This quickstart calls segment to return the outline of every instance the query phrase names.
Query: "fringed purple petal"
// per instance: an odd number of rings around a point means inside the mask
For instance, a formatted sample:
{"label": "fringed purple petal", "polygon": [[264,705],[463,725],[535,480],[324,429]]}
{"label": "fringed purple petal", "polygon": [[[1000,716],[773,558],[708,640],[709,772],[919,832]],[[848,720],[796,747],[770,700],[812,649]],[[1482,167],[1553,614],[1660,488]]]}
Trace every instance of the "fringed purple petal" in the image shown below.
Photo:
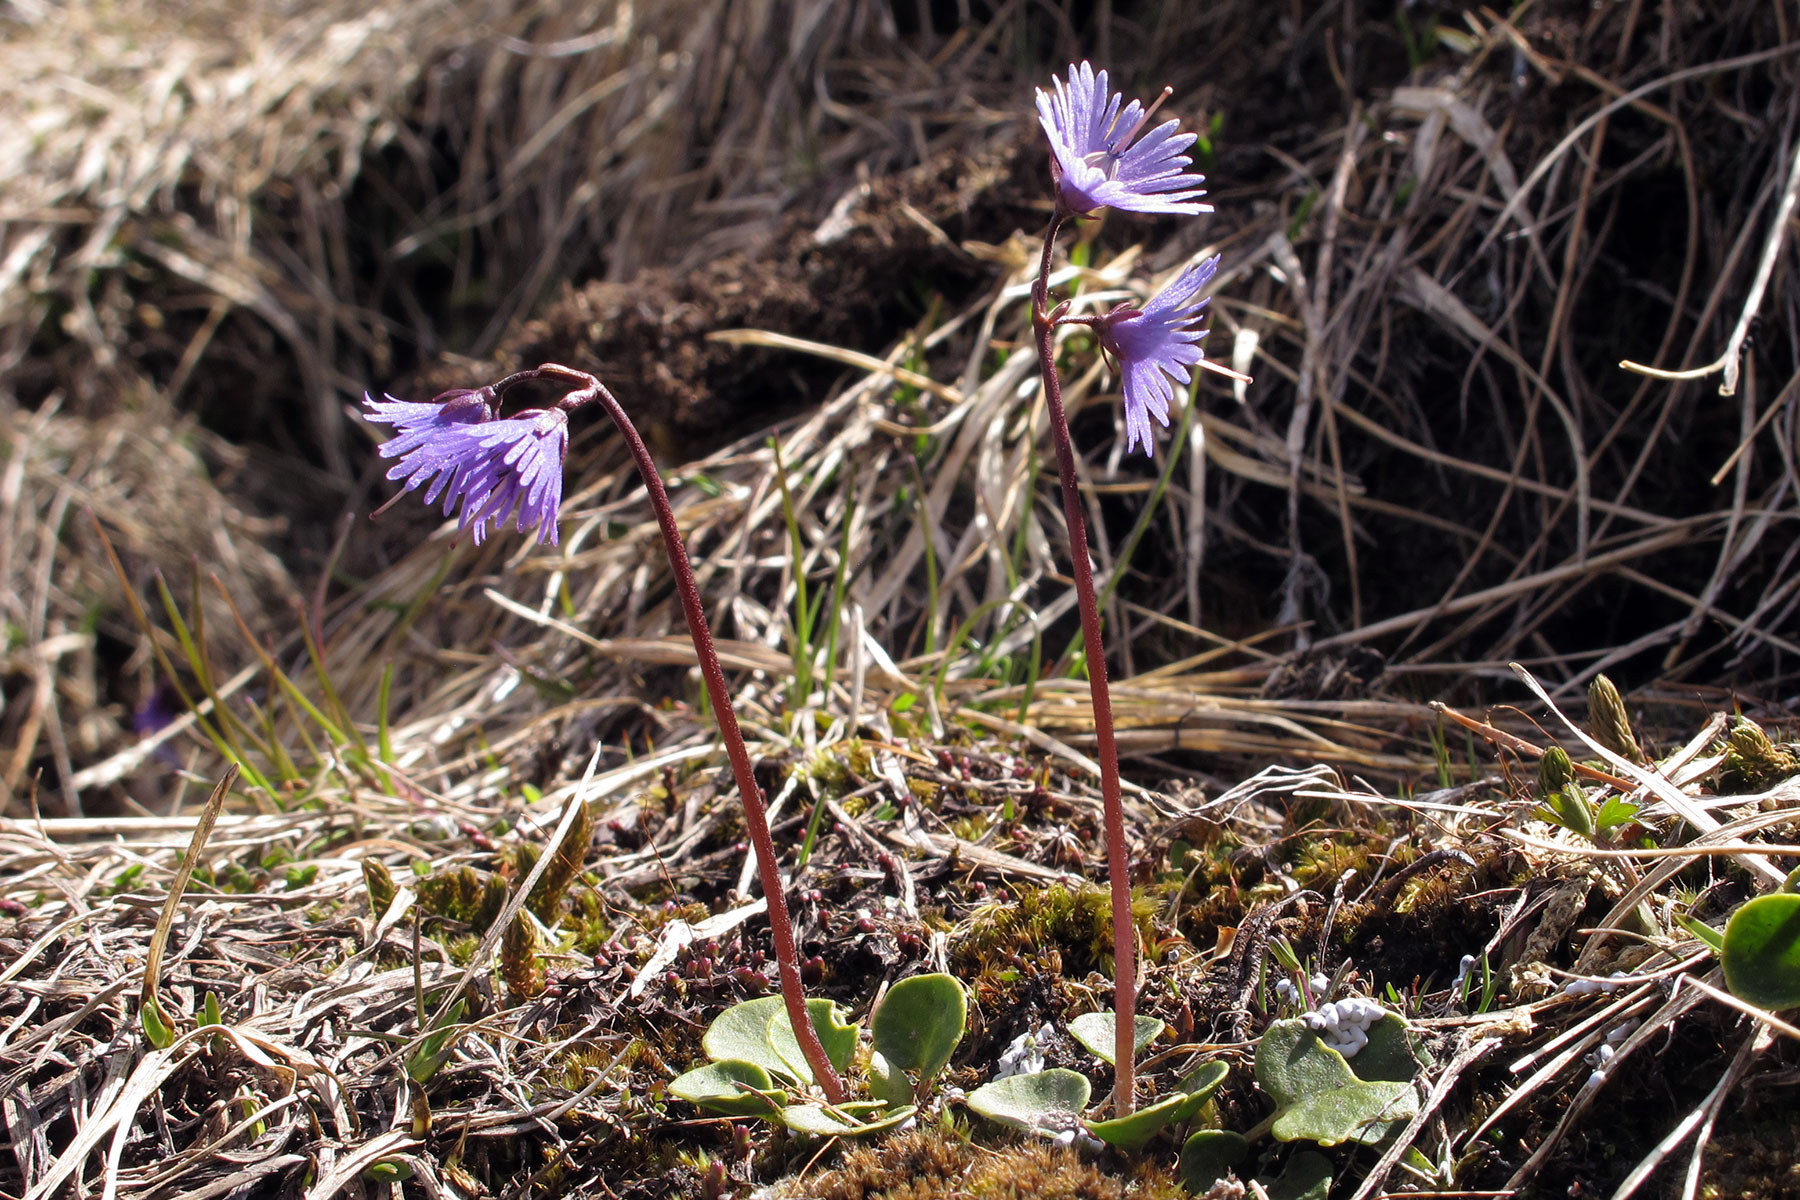
{"label": "fringed purple petal", "polygon": [[1211,211],[1211,206],[1198,201],[1204,176],[1183,173],[1192,160],[1183,152],[1197,140],[1197,134],[1178,134],[1179,121],[1170,120],[1138,137],[1146,109],[1136,99],[1122,106],[1123,94],[1110,92],[1107,72],[1095,73],[1088,62],[1070,66],[1067,80],[1053,79],[1053,93],[1037,90],[1036,106],[1053,155],[1053,172],[1060,206],[1069,213],[1086,215],[1106,206],[1144,213],[1187,215]]}
{"label": "fringed purple petal", "polygon": [[460,506],[459,530],[469,530],[476,545],[516,513],[515,529],[523,533],[535,528],[541,541],[557,545],[563,464],[567,445],[567,416],[561,409],[531,410],[509,419],[494,419],[486,390],[446,393],[441,403],[417,404],[387,398],[384,403],[365,398],[371,418],[395,426],[399,433],[379,449],[382,456],[400,459],[387,473],[389,480],[403,480],[408,491],[426,487],[422,500],[429,506],[442,497],[444,515],[451,516]]}
{"label": "fringed purple petal", "polygon": [[1154,457],[1152,418],[1166,429],[1175,386],[1191,383],[1191,368],[1205,358],[1199,343],[1206,333],[1198,327],[1208,298],[1197,294],[1213,279],[1220,260],[1217,256],[1189,269],[1139,310],[1126,309],[1095,326],[1103,346],[1120,361],[1128,451],[1141,445],[1147,456]]}

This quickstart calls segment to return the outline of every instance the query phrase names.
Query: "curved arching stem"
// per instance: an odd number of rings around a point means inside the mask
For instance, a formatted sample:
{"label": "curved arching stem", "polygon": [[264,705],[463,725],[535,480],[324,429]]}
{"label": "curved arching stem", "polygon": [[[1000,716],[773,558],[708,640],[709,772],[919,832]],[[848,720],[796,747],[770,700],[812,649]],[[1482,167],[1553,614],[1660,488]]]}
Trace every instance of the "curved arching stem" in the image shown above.
{"label": "curved arching stem", "polygon": [[568,409],[596,400],[610,416],[631,453],[650,498],[661,531],[672,573],[713,711],[738,786],[770,918],[781,992],[798,1043],[829,1103],[842,1105],[847,1097],[807,1013],[795,939],[762,796],[735,715],[686,551],[667,494],[646,444],[610,391],[593,375],[557,364],[547,364],[508,377],[495,387],[499,390],[534,379],[556,379],[576,384],[578,388],[558,403]]}

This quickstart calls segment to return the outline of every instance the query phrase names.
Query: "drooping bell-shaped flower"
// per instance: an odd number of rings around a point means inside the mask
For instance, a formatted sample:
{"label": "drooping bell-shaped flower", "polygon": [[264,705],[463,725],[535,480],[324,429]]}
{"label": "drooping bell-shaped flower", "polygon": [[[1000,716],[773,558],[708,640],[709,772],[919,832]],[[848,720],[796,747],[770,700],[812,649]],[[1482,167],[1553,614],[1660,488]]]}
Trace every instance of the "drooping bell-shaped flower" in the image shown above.
{"label": "drooping bell-shaped flower", "polygon": [[1209,297],[1199,295],[1216,273],[1221,257],[1216,256],[1187,270],[1140,309],[1124,306],[1092,322],[1103,347],[1118,360],[1122,377],[1128,451],[1141,444],[1146,456],[1154,457],[1152,418],[1166,429],[1175,385],[1191,383],[1191,369],[1205,358],[1199,343],[1207,332],[1199,327]]}
{"label": "drooping bell-shaped flower", "polygon": [[459,530],[471,530],[475,544],[483,543],[491,525],[496,530],[516,515],[515,528],[520,532],[536,530],[541,542],[556,544],[568,431],[567,414],[559,408],[526,410],[508,419],[495,418],[492,389],[448,391],[430,403],[405,402],[389,396],[380,401],[364,396],[369,419],[396,427],[396,436],[379,447],[380,456],[400,460],[386,473],[389,480],[404,480],[408,492],[425,486],[424,503],[433,504],[442,495],[446,517],[460,508]]}

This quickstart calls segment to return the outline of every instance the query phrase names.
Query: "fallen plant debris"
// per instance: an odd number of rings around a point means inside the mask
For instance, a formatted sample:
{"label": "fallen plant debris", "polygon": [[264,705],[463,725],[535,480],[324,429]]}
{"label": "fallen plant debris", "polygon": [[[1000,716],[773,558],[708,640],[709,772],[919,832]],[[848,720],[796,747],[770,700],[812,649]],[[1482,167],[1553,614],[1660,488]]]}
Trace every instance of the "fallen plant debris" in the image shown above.
{"label": "fallen plant debris", "polygon": [[[9,1112],[22,1192],[47,1196],[95,1150],[163,1110],[182,1152],[104,1168],[124,1195],[300,1178],[303,1145],[341,1144],[350,1179],[384,1162],[455,1188],[460,1177],[638,1180],[644,1194],[694,1187],[718,1161],[731,1188],[805,1168],[807,1140],[690,1123],[663,1092],[716,1016],[771,989],[757,910],[723,923],[708,916],[718,853],[737,837],[735,806],[704,770],[652,768],[649,793],[624,774],[572,794],[584,813],[580,873],[540,871],[558,800],[515,798],[490,815],[485,851],[458,834],[452,797],[219,817],[176,912],[157,989],[167,1048],[145,1044],[136,992],[153,923],[128,917],[155,904],[195,825],[191,818],[56,819],[0,826],[1,860],[28,912],[5,938]],[[1191,832],[1143,863],[1146,1028],[1138,1038],[1147,1120],[1246,1131],[1233,1170],[1280,1173],[1282,1156],[1256,1139],[1271,1117],[1249,1069],[1276,1103],[1273,1134],[1336,1144],[1321,1091],[1265,1077],[1275,1028],[1318,1042],[1303,998],[1374,996],[1377,1029],[1405,1030],[1435,1066],[1412,1083],[1353,1049],[1345,1097],[1371,1079],[1396,1079],[1373,1108],[1402,1141],[1344,1125],[1381,1158],[1326,1157],[1367,1191],[1411,1177],[1432,1188],[1514,1186],[1576,1129],[1568,1107],[1638,1108],[1648,1146],[1685,1114],[1656,1071],[1622,1071],[1631,1054],[1679,1052],[1731,1092],[1779,1065],[1798,1031],[1764,1012],[1744,1026],[1717,967],[1755,885],[1732,856],[1800,857],[1795,779],[1765,793],[1715,794],[1727,745],[1717,739],[1696,756],[1659,761],[1719,824],[1698,836],[1648,788],[1638,789],[1637,833],[1612,850],[1544,822],[1530,771],[1396,797],[1315,770],[1295,789],[1254,781],[1184,813],[1172,794],[1133,801],[1134,828],[1181,824]],[[829,772],[795,759],[780,770],[799,782],[777,824],[795,846],[812,804],[840,795],[795,886],[797,931],[815,991],[862,1015],[868,983],[947,953],[969,994],[967,1033],[896,1064],[968,1093],[974,1113],[1005,1113],[974,1094],[1008,1042],[1032,1028],[1056,1078],[1088,1084],[1112,1027],[1087,1029],[1110,945],[1104,906],[970,852],[983,843],[1038,859],[1070,812],[1094,811],[1093,784],[1041,757],[988,760],[909,738],[840,744]],[[500,924],[532,930],[529,989],[503,964],[504,992],[478,967]],[[1177,1148],[1147,1133],[1096,1131],[1161,1169],[1171,1189]],[[1415,872],[1397,889],[1387,879],[1421,853],[1425,828],[1469,863]],[[901,1053],[931,1005],[874,1027],[883,1054]],[[921,823],[958,831],[943,851],[895,851]],[[1750,1088],[1737,1102],[1749,1121],[1785,1120]],[[84,1072],[102,1069],[101,1103],[78,1107]],[[983,924],[1022,909],[1027,923],[993,938]],[[654,954],[659,932],[692,923],[669,956]],[[1729,1155],[1728,1130],[1682,1155]],[[1205,1170],[1197,1140],[1179,1172],[1192,1184]],[[411,1111],[412,1124],[383,1135],[379,1115]],[[514,924],[497,897],[533,895]],[[334,1143],[318,1142],[308,1112],[331,1121]],[[663,847],[657,872],[638,871],[646,845]],[[1716,1121],[1724,1093],[1696,1112]]]}

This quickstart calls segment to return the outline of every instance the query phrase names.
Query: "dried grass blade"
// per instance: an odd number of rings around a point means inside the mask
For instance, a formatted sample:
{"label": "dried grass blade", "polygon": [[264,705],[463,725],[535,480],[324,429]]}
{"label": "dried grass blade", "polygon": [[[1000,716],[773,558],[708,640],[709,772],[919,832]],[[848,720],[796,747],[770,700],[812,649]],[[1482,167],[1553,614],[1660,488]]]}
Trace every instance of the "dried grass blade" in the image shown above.
{"label": "dried grass blade", "polygon": [[305,1200],[330,1200],[341,1192],[365,1170],[388,1157],[421,1147],[424,1143],[406,1130],[392,1130],[357,1147],[333,1164],[304,1195]]}
{"label": "dried grass blade", "polygon": [[110,1095],[103,1092],[92,1116],[84,1123],[37,1186],[26,1194],[25,1200],[47,1200],[77,1171],[108,1132],[114,1132],[113,1146],[109,1149],[109,1164],[103,1194],[104,1200],[111,1200],[116,1191],[116,1166],[137,1109],[178,1069],[200,1053],[200,1042],[211,1030],[191,1030],[166,1049],[152,1051],[139,1061],[129,1077]]}
{"label": "dried grass blade", "polygon": [[742,329],[717,331],[707,335],[707,340],[731,345],[796,350],[865,370],[872,374],[884,375],[896,381],[929,393],[954,405],[961,405],[965,397],[956,387],[937,382],[930,377],[866,354],[831,345],[764,330]]}
{"label": "dried grass blade", "polygon": [[145,1011],[155,1011],[157,1020],[167,1027],[156,995],[167,942],[185,889],[190,881],[225,800],[240,771],[238,764],[230,763],[213,789],[199,816],[190,844],[172,880],[147,951],[140,1001]]}
{"label": "dried grass blade", "polygon": [[[1754,1053],[1770,1044],[1768,1032],[1760,1027],[1751,1031],[1727,1068],[1704,1100],[1684,1117],[1632,1170],[1613,1193],[1611,1200],[1624,1200],[1633,1195],[1665,1159],[1701,1125],[1708,1131],[1726,1096],[1746,1070]],[[1705,1145],[1706,1133],[1702,1130],[1693,1160],[1697,1164]],[[1694,1180],[1690,1172],[1687,1196],[1692,1197]]]}
{"label": "dried grass blade", "polygon": [[[1703,994],[1693,989],[1684,990],[1678,987],[1675,994],[1618,1046],[1616,1054],[1603,1072],[1595,1073],[1576,1095],[1553,1130],[1504,1186],[1510,1192],[1532,1178],[1591,1104],[1606,1080],[1621,1070],[1626,1059],[1643,1047],[1655,1036],[1665,1036],[1682,1014],[1699,1002]],[[1501,1112],[1526,1094],[1527,1088],[1523,1086],[1484,1122],[1483,1128],[1490,1127]],[[1557,1065],[1550,1064],[1535,1075],[1534,1080],[1541,1079]],[[1577,1046],[1567,1054],[1571,1057],[1586,1047]],[[1470,1136],[1471,1142],[1479,1133]]]}
{"label": "dried grass blade", "polygon": [[1741,1013],[1769,1029],[1800,1042],[1800,1028],[1775,1016],[1769,1011],[1748,1003],[1698,977],[1689,977],[1684,981],[1696,990]]}

